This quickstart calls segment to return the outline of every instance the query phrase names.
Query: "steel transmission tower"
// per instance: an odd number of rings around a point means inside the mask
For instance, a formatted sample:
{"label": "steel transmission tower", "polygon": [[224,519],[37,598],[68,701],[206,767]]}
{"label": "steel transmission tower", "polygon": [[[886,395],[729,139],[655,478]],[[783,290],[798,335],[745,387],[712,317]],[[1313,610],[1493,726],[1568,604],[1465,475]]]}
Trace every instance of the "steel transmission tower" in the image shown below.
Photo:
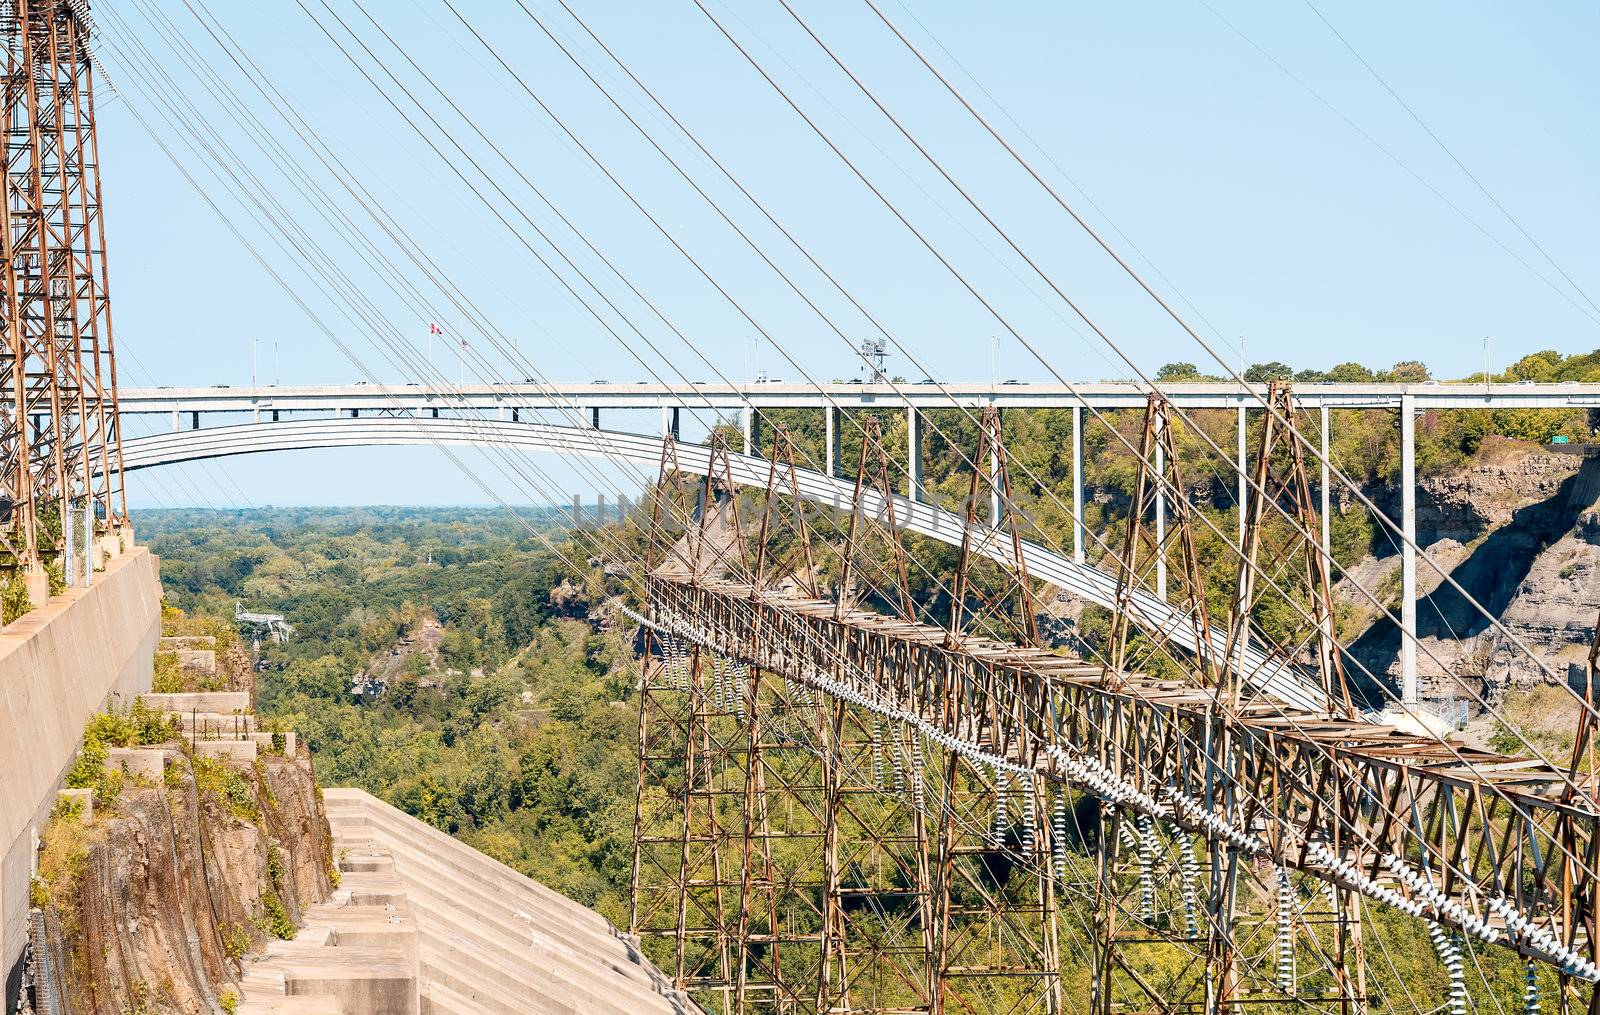
{"label": "steel transmission tower", "polygon": [[34,606],[49,596],[45,565],[60,560],[65,577],[87,583],[106,536],[117,540],[126,521],[98,153],[90,39],[94,29],[84,0],[16,0],[0,4],[0,29],[5,37],[5,227],[0,235],[0,387],[0,535],[12,574],[23,573]]}

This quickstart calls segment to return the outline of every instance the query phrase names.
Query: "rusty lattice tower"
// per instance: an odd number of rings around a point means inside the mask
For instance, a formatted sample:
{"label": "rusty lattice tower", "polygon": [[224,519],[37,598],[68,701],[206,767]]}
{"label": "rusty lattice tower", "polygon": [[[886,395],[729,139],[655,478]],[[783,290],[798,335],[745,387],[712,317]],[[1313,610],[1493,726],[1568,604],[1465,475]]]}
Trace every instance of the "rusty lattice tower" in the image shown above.
{"label": "rusty lattice tower", "polygon": [[0,347],[0,491],[4,546],[10,568],[27,576],[32,601],[42,602],[45,565],[75,545],[81,550],[62,567],[68,575],[95,559],[98,539],[121,525],[126,517],[118,426],[118,414],[94,100],[94,68],[89,45],[94,30],[84,0],[14,0],[0,5],[0,28],[5,38],[5,229],[0,232],[0,326],[5,332]]}

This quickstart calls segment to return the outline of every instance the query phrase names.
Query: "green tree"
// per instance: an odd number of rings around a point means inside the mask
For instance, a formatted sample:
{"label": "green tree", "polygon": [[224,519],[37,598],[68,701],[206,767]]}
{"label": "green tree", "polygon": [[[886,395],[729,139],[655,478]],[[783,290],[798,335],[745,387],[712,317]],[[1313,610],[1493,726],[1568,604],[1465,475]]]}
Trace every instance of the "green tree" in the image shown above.
{"label": "green tree", "polygon": [[1277,361],[1253,364],[1243,374],[1245,380],[1254,383],[1262,383],[1275,380],[1293,379],[1294,369],[1287,364]]}
{"label": "green tree", "polygon": [[1327,372],[1327,379],[1339,383],[1369,383],[1375,380],[1374,372],[1369,368],[1361,364],[1352,361],[1338,364]]}
{"label": "green tree", "polygon": [[1422,362],[1415,360],[1405,360],[1396,363],[1390,370],[1385,372],[1384,379],[1393,383],[1413,384],[1426,382],[1432,378],[1428,369]]}

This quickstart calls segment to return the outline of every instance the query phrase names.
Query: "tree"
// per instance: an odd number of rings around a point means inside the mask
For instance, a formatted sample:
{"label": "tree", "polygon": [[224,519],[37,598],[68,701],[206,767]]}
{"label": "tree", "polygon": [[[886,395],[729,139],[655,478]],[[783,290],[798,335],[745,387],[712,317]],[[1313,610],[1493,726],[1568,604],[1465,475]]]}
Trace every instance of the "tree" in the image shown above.
{"label": "tree", "polygon": [[1427,367],[1422,362],[1415,360],[1405,360],[1396,363],[1390,370],[1385,373],[1384,379],[1393,383],[1415,384],[1425,382],[1432,378]]}
{"label": "tree", "polygon": [[1262,383],[1275,380],[1291,379],[1294,375],[1293,367],[1278,361],[1253,364],[1244,372],[1244,380],[1254,383]]}
{"label": "tree", "polygon": [[1199,378],[1199,372],[1195,364],[1187,362],[1173,362],[1164,365],[1158,369],[1155,378],[1157,382],[1193,380]]}
{"label": "tree", "polygon": [[1353,362],[1346,362],[1337,365],[1327,372],[1327,378],[1332,381],[1340,383],[1369,383],[1375,380],[1374,372],[1369,368],[1359,363]]}
{"label": "tree", "polygon": [[1552,350],[1545,350],[1523,357],[1511,366],[1508,372],[1512,380],[1526,380],[1538,382],[1555,381],[1563,358],[1559,352]]}

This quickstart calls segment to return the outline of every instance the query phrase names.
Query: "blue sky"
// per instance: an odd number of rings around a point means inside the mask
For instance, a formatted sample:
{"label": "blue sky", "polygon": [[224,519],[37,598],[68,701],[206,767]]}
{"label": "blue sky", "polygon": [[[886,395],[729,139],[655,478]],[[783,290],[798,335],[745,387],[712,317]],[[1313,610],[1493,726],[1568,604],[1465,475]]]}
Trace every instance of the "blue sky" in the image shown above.
{"label": "blue sky", "polygon": [[[206,86],[215,81],[161,41],[170,24],[270,128],[291,169],[335,187],[315,158],[270,111],[181,0],[104,0],[102,58],[123,96],[101,99],[100,140],[123,384],[249,383],[252,341],[259,342],[258,376],[271,379],[274,345],[283,383],[413,378],[415,372],[384,361],[402,344],[421,354],[431,318],[472,342],[477,375],[637,381],[647,370],[713,380],[702,354],[735,381],[762,367],[789,380],[853,376],[847,345],[750,252],[564,58],[514,0],[453,0],[457,9],[756,322],[745,319],[586,161],[440,0],[361,0],[399,47],[386,43],[352,0],[326,0],[506,191],[503,199],[415,111],[397,114],[295,3],[210,3],[222,25],[439,267],[401,270],[426,293],[418,310],[368,269]],[[1184,0],[1144,5],[881,3],[883,8],[1011,140],[1224,354],[1310,366],[1420,358],[1444,377],[1477,370],[1487,335],[1498,364],[1542,347],[1581,352],[1600,346],[1599,315],[1560,273],[1600,300],[1594,111],[1600,98],[1590,47],[1600,23],[1592,4],[1319,4],[1323,14],[1544,250],[1535,249],[1307,5]],[[595,31],[886,327],[944,381],[1049,376],[830,153],[689,1],[569,3]],[[1130,375],[851,85],[776,0],[706,4],[857,164],[1064,377],[1089,379]],[[1154,307],[928,76],[860,0],[791,0],[796,10],[1039,264],[1143,370],[1206,355]],[[135,503],[455,503],[487,500],[436,453],[411,450],[305,453],[136,478]],[[554,0],[524,0],[854,340],[871,329],[644,102]],[[303,233],[280,249],[155,109],[138,46],[148,50],[261,183]],[[599,284],[646,337],[602,309],[628,343],[615,340],[534,259],[546,251],[524,214],[598,280],[606,273],[475,132],[408,66],[413,59],[507,158],[687,337],[692,350],[612,277]],[[131,114],[138,110],[295,293],[292,299],[184,180]],[[301,271],[325,251],[367,300],[356,313],[325,292],[326,275]],[[515,350],[501,350],[431,287],[445,277]],[[546,461],[552,485],[592,492],[594,476]],[[304,6],[354,50],[321,0]],[[361,221],[360,206],[334,188],[340,212]],[[298,299],[340,338],[347,356],[296,303]],[[460,369],[441,344],[434,361],[450,377]],[[489,194],[492,211],[455,174],[459,170]],[[446,150],[435,156],[407,119]],[[368,226],[385,258],[397,250]],[[900,355],[891,369],[918,374]]]}

